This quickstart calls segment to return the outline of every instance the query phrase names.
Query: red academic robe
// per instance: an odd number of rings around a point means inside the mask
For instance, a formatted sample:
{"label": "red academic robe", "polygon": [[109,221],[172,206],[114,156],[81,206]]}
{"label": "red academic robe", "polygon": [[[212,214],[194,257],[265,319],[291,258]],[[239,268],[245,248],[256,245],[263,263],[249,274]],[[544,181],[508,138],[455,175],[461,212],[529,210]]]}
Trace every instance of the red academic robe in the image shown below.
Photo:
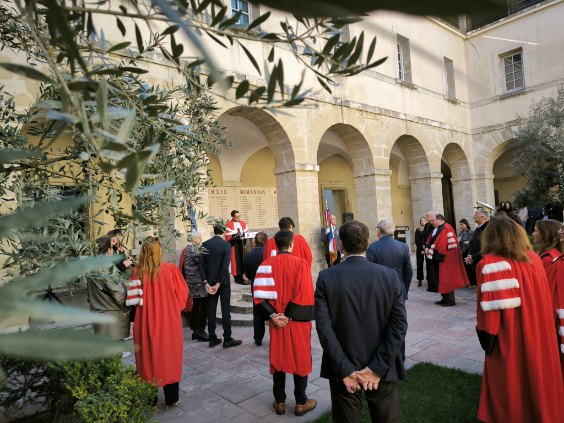
{"label": "red academic robe", "polygon": [[[232,246],[230,264],[231,262],[231,274],[235,276],[242,275],[243,273],[243,250],[242,245],[237,248],[234,245]],[[232,218],[226,225],[225,240],[229,242],[234,235],[240,234],[248,232],[248,227],[245,221],[240,220],[236,223]]]}
{"label": "red academic robe", "polygon": [[[287,253],[283,253],[266,259],[258,268],[253,287],[253,294],[255,305],[268,300],[277,313],[284,313],[289,302],[302,306],[314,306],[314,293],[309,264],[305,260]],[[301,322],[290,320],[284,328],[277,328],[270,320],[270,373],[280,372],[278,371],[305,376],[312,372],[311,343],[311,333],[312,325],[311,321]]]}
{"label": "red academic robe", "polygon": [[540,254],[547,276],[553,311],[555,319],[555,323],[557,334],[557,342],[559,347],[561,371],[564,379],[564,255],[558,249],[554,248]]}
{"label": "red academic robe", "polygon": [[460,251],[458,239],[454,230],[448,223],[445,223],[442,231],[440,232],[435,241],[426,252],[429,259],[436,258],[436,252],[445,257],[443,261],[439,263],[439,283],[438,290],[440,294],[446,294],[451,292],[458,288],[461,288],[469,285],[468,279]]}
{"label": "red academic robe", "polygon": [[[312,255],[311,250],[304,237],[298,234],[294,234],[294,244],[293,249],[291,255],[305,259],[310,267],[312,263]],[[263,260],[276,255],[277,253],[277,249],[274,237],[268,238],[268,240],[264,248],[263,255]]]}
{"label": "red academic robe", "polygon": [[[157,277],[152,281],[142,281],[141,289],[143,290],[143,305],[137,307],[133,332],[136,349],[136,359],[137,371],[141,378],[160,386],[181,381],[183,344],[181,310],[185,307],[188,294],[188,287],[178,268],[172,263],[162,263]],[[131,279],[139,279],[138,275],[134,274]]]}
{"label": "red academic robe", "polygon": [[559,363],[548,284],[541,260],[532,250],[529,254],[530,263],[512,261],[499,256],[487,254],[477,267],[478,285],[477,329],[498,336],[491,355],[486,355],[485,359],[478,419],[484,422],[495,422],[528,423],[532,422],[555,423],[564,421],[564,388]]}

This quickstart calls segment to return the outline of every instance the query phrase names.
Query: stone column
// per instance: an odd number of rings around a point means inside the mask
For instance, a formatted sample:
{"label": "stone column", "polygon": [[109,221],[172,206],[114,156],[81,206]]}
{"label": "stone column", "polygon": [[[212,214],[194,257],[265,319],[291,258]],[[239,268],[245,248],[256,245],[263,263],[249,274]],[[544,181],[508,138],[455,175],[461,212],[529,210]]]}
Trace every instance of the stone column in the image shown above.
{"label": "stone column", "polygon": [[479,201],[485,202],[489,204],[494,207],[496,207],[495,201],[494,188],[494,174],[487,174],[483,173],[475,176],[474,183],[476,190],[476,200]]}
{"label": "stone column", "polygon": [[306,239],[312,251],[313,256],[312,275],[315,281],[318,271],[323,268],[324,259],[319,238],[321,215],[319,197],[318,174],[319,168],[318,164],[296,163],[273,169],[277,181],[278,213],[280,217],[287,216],[291,217],[296,224],[296,231]]}
{"label": "stone column", "polygon": [[368,226],[372,241],[376,236],[376,225],[380,220],[392,218],[392,207],[390,181],[391,169],[371,169],[357,172],[353,175],[356,194],[356,200],[358,215],[355,219],[364,223]]}
{"label": "stone column", "polygon": [[468,219],[471,223],[474,212],[475,194],[472,182],[472,178],[468,176],[459,179],[455,178],[451,179],[453,195],[454,210],[457,221],[463,218]]}
{"label": "stone column", "polygon": [[430,175],[417,175],[410,177],[412,198],[413,218],[414,219],[413,228],[418,228],[419,218],[424,215],[426,211],[431,209],[441,213],[443,212],[442,182],[441,179],[443,174],[439,172],[435,172]]}

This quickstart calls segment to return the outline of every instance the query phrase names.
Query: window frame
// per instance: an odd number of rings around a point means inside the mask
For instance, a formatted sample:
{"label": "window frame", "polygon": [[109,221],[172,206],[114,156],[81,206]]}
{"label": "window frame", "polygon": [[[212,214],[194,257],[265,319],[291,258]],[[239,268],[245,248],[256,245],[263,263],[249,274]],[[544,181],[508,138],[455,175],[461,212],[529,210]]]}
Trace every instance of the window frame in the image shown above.
{"label": "window frame", "polygon": [[[241,10],[241,3],[245,3],[247,6],[247,12],[242,12],[242,13],[237,24],[243,26],[249,25],[253,19],[253,11],[252,4],[247,0],[231,0],[231,16],[235,15],[239,11]],[[248,22],[243,22],[241,21],[246,15]],[[237,6],[237,8],[233,8],[234,2]]]}
{"label": "window frame", "polygon": [[[524,53],[522,48],[518,48],[500,55],[500,65],[502,77],[503,85],[503,93],[507,94],[520,91],[526,88],[525,70],[524,61]],[[512,70],[509,73],[513,75],[513,79],[509,81],[507,80],[508,72],[506,72],[506,59],[512,58],[519,54],[521,58],[520,62],[514,62],[513,58],[510,65]],[[515,63],[520,63],[521,69],[521,78],[515,78]],[[520,79],[522,81],[522,85],[518,87],[515,86],[515,82]],[[513,88],[508,88],[508,83],[513,83]]]}
{"label": "window frame", "polygon": [[396,51],[397,59],[396,61],[398,66],[396,76],[398,81],[404,84],[413,85],[413,79],[411,61],[411,56],[410,39],[398,33],[396,33]]}
{"label": "window frame", "polygon": [[[450,100],[456,100],[456,83],[454,62],[453,60],[443,55],[444,86],[446,98]],[[449,84],[450,81],[453,84]]]}

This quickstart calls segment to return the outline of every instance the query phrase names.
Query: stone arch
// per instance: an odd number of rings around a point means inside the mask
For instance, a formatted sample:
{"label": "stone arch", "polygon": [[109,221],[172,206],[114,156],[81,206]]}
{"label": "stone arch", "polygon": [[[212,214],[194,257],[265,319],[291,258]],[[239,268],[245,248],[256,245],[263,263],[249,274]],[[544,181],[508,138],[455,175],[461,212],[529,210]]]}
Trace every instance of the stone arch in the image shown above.
{"label": "stone arch", "polygon": [[[450,201],[444,194],[445,188],[451,188],[452,202],[454,209],[452,215],[451,224],[456,224],[462,218],[470,219],[473,215],[474,198],[473,187],[470,164],[466,154],[460,145],[455,143],[447,144],[442,153],[442,161],[448,168],[451,174],[447,181],[445,173],[443,171],[443,203]],[[446,212],[447,206],[442,209]]]}
{"label": "stone arch", "polygon": [[[246,217],[244,212],[245,208],[248,214],[256,213],[256,221],[249,222],[252,230],[276,230],[279,216],[291,216],[299,227],[298,188],[294,149],[287,132],[278,119],[268,112],[259,109],[243,106],[227,108],[217,119],[225,128],[225,134],[233,147],[223,149],[218,156],[226,195],[231,195],[226,201],[240,207],[244,219]],[[238,191],[236,187],[242,187],[242,177],[246,185],[265,189],[258,191],[253,191],[253,195],[266,195],[270,198],[259,197],[260,207],[242,200],[243,196],[248,198],[249,192]],[[216,203],[222,200],[209,196],[210,213],[220,207]],[[224,193],[216,190],[213,194],[220,197]],[[275,188],[272,187],[272,174],[275,179]],[[250,168],[254,166],[260,167],[260,171]],[[268,219],[260,218],[267,215]],[[266,220],[272,224],[265,224]]]}
{"label": "stone arch", "polygon": [[[419,219],[429,209],[442,210],[441,175],[432,173],[428,155],[421,142],[415,137],[408,135],[402,135],[392,145],[389,159],[391,172],[390,185],[392,196],[392,208],[393,220],[398,224],[407,224],[413,229],[417,227]],[[407,162],[408,175],[400,174],[402,161]]]}
{"label": "stone arch", "polygon": [[276,168],[283,168],[293,165],[295,160],[293,147],[287,133],[275,117],[263,110],[244,106],[238,106],[227,110],[219,116],[218,120],[226,129],[227,139],[234,145],[233,154],[229,154],[229,150],[223,150],[219,157],[225,181],[238,181],[245,162],[254,154],[265,147],[271,149],[275,162]]}
{"label": "stone arch", "polygon": [[507,201],[514,202],[515,193],[523,188],[526,182],[523,178],[517,176],[512,164],[512,157],[513,139],[509,139],[500,144],[491,152],[486,165],[488,170],[492,176],[493,201],[497,207],[500,202],[505,202]]}
{"label": "stone arch", "polygon": [[[371,231],[375,229],[377,216],[375,212],[376,202],[376,188],[374,182],[374,174],[375,170],[373,155],[369,145],[363,134],[353,125],[342,123],[336,123],[326,129],[320,139],[317,150],[317,162],[320,167],[321,180],[319,180],[320,190],[335,188],[342,188],[331,184],[324,180],[323,163],[327,163],[330,158],[337,156],[341,158],[342,167],[346,167],[346,170],[340,169],[341,179],[347,179],[346,184],[347,193],[346,206],[347,210],[342,211],[354,212],[354,218],[367,224]],[[325,198],[322,191],[320,197],[322,204]],[[325,205],[320,204],[321,211]],[[339,224],[342,216],[338,216]],[[342,177],[343,173],[347,174]]]}

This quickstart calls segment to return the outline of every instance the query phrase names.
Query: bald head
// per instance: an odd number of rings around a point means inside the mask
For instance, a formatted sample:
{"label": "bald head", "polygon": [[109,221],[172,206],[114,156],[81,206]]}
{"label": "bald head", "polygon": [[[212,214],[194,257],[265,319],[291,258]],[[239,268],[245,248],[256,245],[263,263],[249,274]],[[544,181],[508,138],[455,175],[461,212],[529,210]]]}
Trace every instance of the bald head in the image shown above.
{"label": "bald head", "polygon": [[431,222],[435,219],[436,213],[434,210],[428,210],[425,214],[425,219],[428,221],[426,222]]}

